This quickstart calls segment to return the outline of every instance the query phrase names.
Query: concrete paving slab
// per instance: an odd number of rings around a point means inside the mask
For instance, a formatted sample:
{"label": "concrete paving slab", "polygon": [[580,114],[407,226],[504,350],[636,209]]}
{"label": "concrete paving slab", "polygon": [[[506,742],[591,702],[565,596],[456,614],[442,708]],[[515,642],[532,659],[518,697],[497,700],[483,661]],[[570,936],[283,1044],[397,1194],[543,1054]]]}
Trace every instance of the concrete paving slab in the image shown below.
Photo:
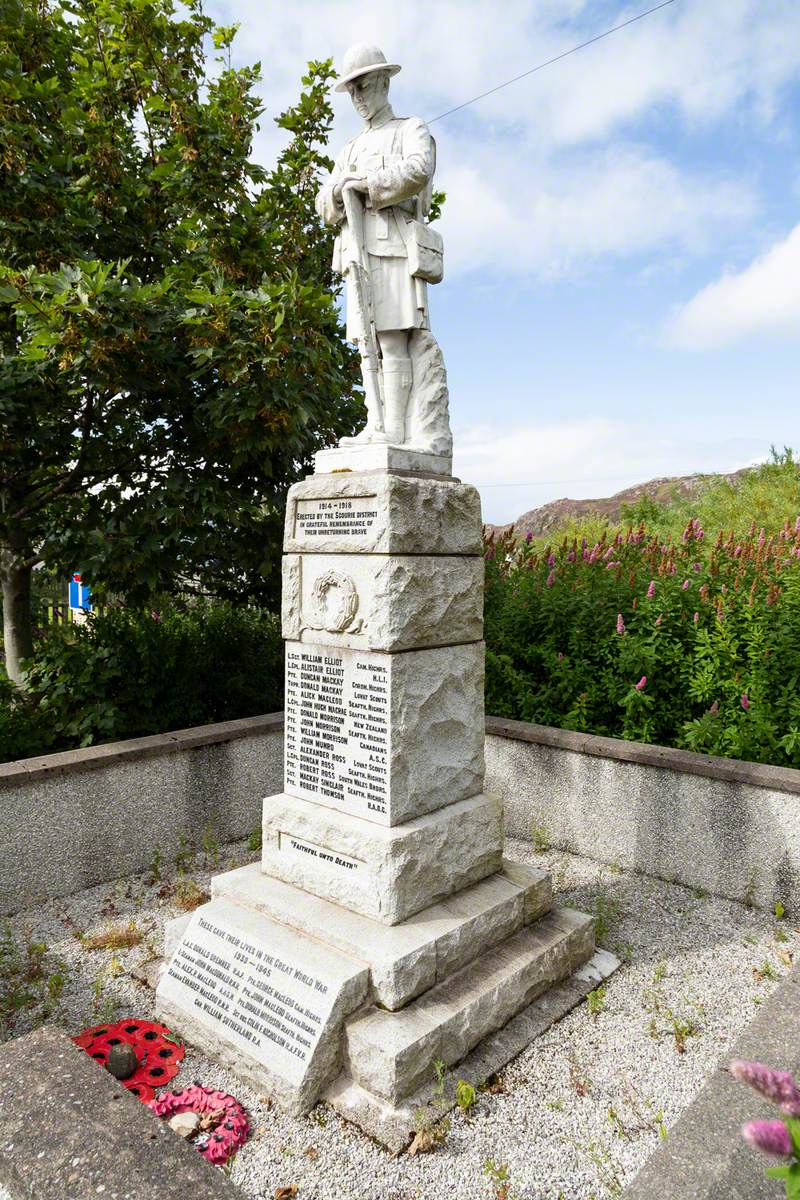
{"label": "concrete paving slab", "polygon": [[780,985],[729,1052],[670,1133],[666,1142],[648,1161],[624,1193],[625,1200],[755,1200],[778,1200],[784,1191],[781,1182],[765,1179],[764,1168],[782,1161],[769,1158],[744,1142],[739,1131],[743,1123],[755,1119],[774,1119],[780,1116],[777,1108],[731,1077],[726,1066],[734,1059],[755,1060],[800,1076],[800,976],[796,970]]}
{"label": "concrete paving slab", "polygon": [[0,1180],[14,1200],[173,1200],[194,1196],[209,1200],[235,1200],[245,1195],[202,1157],[57,1028],[48,1025],[0,1047],[0,1127],[3,1131]]}

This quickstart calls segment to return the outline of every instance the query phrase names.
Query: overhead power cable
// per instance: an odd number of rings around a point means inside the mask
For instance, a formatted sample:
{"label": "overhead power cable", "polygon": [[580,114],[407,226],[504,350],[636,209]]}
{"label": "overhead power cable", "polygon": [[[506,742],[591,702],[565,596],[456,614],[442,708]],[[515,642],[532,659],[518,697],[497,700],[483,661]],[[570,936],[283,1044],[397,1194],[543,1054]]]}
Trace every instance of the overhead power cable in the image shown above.
{"label": "overhead power cable", "polygon": [[609,482],[615,482],[620,478],[619,474],[611,477],[586,477],[570,479],[544,480],[490,483],[477,483],[473,486],[481,488],[514,487],[555,486],[566,484],[579,484]]}
{"label": "overhead power cable", "polygon": [[480,94],[446,111],[431,119],[427,124],[431,124],[465,108],[501,90],[506,87],[543,69],[563,59],[576,52],[593,44],[630,25],[643,19],[659,10],[671,5],[676,0],[662,0],[662,2],[595,36],[579,44]]}

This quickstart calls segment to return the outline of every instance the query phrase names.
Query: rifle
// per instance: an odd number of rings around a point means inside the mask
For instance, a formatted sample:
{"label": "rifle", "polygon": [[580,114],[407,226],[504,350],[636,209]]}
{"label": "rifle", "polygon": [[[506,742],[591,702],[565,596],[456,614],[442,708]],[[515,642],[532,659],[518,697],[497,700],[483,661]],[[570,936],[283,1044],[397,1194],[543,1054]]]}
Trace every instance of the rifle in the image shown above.
{"label": "rifle", "polygon": [[346,274],[350,275],[353,285],[348,298],[354,304],[362,373],[368,416],[368,426],[375,432],[382,432],[384,427],[384,408],[381,384],[380,358],[365,247],[363,203],[354,189],[346,187],[341,191],[348,228]]}

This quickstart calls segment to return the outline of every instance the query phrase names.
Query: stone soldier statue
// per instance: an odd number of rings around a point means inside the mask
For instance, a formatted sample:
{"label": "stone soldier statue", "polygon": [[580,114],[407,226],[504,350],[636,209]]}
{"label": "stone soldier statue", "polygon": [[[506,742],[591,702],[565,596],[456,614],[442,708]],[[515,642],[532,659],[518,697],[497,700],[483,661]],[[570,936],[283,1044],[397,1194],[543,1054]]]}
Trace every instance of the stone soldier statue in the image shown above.
{"label": "stone soldier statue", "polygon": [[335,245],[333,267],[347,279],[347,333],[360,349],[368,416],[366,428],[351,442],[384,442],[442,456],[452,453],[446,374],[441,352],[429,329],[427,284],[442,279],[442,244],[439,234],[427,224],[436,154],[434,141],[422,119],[396,117],[388,101],[390,79],[402,68],[387,61],[379,47],[357,44],[346,52],[337,91],[347,91],[366,126],[341,150],[329,179],[317,195],[316,208],[326,223],[341,226]]}

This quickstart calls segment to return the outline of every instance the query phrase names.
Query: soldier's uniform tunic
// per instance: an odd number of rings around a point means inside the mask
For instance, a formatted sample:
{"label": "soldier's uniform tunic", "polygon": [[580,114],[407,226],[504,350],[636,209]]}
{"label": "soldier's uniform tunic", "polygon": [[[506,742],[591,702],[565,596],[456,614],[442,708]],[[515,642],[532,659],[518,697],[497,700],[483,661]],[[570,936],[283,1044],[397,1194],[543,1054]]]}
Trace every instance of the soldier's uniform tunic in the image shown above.
{"label": "soldier's uniform tunic", "polygon": [[[369,192],[365,197],[364,234],[369,263],[376,331],[428,328],[427,284],[410,275],[401,222],[413,217],[424,218],[430,208],[432,181],[435,168],[435,144],[424,122],[418,118],[396,118],[388,105],[372,119],[366,128],[348,142],[337,158],[330,178],[317,197],[316,206],[321,217],[330,225],[344,222],[344,207],[333,199],[333,189],[345,175],[366,176]],[[335,243],[333,267],[340,274],[348,233],[345,221]],[[348,301],[347,336],[352,341],[358,340],[359,332],[350,320],[356,306]]]}

